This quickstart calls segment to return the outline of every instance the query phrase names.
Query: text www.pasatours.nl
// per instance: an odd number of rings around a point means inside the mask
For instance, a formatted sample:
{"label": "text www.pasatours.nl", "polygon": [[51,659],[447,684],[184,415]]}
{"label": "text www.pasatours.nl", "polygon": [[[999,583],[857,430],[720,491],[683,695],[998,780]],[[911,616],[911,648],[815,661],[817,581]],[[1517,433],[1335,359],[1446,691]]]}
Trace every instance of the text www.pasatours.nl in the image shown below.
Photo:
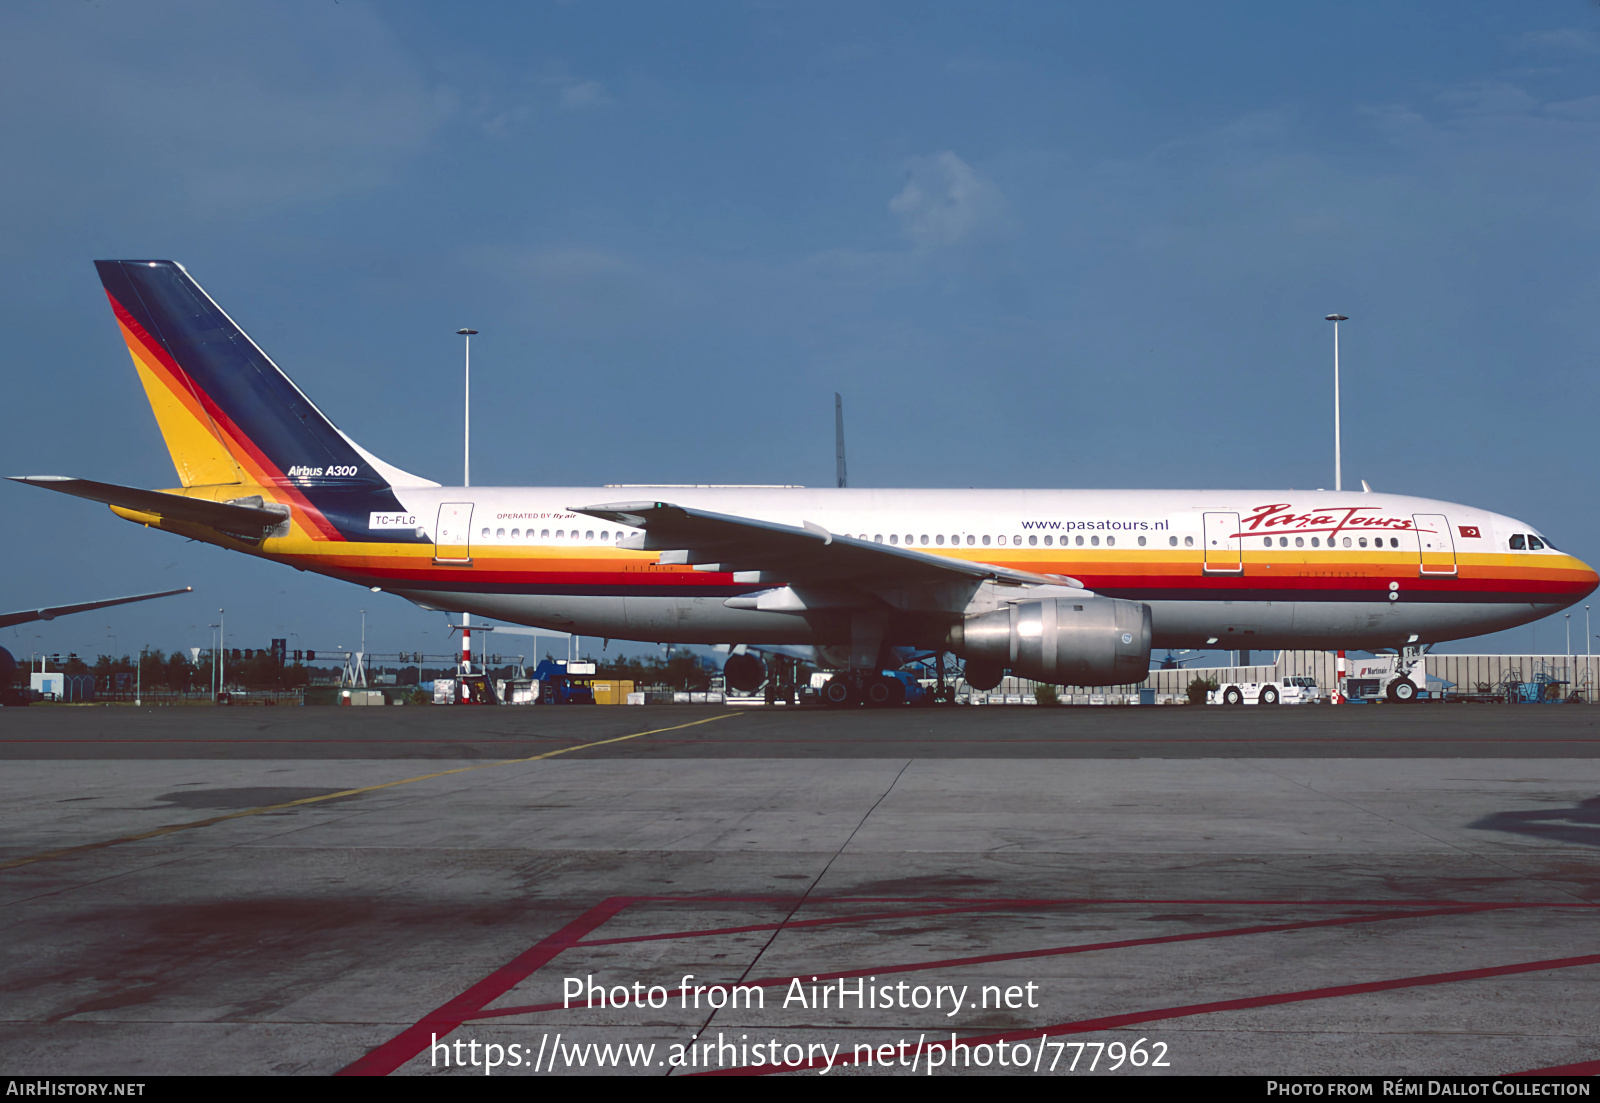
{"label": "text www.pasatours.nl", "polygon": [[672,1068],[701,1071],[743,1068],[774,1071],[810,1069],[824,1075],[837,1064],[933,1074],[944,1069],[1002,1069],[1038,1073],[1117,1071],[1127,1068],[1168,1067],[1166,1043],[1141,1038],[1134,1042],[1053,1041],[1046,1035],[1025,1041],[962,1042],[957,1034],[929,1038],[926,1034],[882,1044],[785,1043],[774,1038],[752,1041],[744,1033],[734,1040],[719,1032],[716,1041],[697,1038],[673,1044],[566,1042],[561,1034],[541,1034],[538,1045],[515,1043],[482,1043],[475,1040],[441,1041],[433,1034],[430,1054],[433,1067],[456,1068],[492,1075],[497,1069],[536,1073],[569,1070]]}

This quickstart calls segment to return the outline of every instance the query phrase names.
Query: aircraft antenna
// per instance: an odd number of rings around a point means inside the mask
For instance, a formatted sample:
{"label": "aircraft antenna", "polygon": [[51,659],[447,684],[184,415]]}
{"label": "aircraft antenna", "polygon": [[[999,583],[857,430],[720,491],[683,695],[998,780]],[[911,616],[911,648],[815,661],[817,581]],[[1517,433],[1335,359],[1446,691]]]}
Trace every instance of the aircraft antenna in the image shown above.
{"label": "aircraft antenna", "polygon": [[847,487],[847,478],[842,399],[841,395],[836,391],[835,396],[836,449],[837,487],[842,488]]}

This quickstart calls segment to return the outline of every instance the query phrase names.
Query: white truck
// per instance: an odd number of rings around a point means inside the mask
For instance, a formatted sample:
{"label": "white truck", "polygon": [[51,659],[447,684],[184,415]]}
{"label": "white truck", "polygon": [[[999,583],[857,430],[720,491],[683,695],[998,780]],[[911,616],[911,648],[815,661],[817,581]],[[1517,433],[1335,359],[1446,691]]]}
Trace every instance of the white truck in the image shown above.
{"label": "white truck", "polygon": [[1249,705],[1306,704],[1318,703],[1324,699],[1315,679],[1309,676],[1290,676],[1278,680],[1258,683],[1254,682],[1225,683],[1207,693],[1207,704]]}

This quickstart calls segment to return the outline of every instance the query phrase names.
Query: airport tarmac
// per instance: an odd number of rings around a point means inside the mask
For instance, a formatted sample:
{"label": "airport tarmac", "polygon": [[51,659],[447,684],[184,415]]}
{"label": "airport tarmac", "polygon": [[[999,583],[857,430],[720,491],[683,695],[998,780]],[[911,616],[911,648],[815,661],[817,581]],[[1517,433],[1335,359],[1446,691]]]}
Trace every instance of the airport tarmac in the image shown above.
{"label": "airport tarmac", "polygon": [[[1411,707],[1327,709],[962,709],[868,713],[682,708],[506,709],[227,709],[37,708],[0,711],[4,835],[0,839],[0,1071],[12,1074],[417,1073],[495,1075],[781,1071],[815,1074],[1485,1074],[1554,1069],[1599,1072],[1600,738],[1589,708]],[[626,1006],[563,1006],[563,994],[593,983]]]}

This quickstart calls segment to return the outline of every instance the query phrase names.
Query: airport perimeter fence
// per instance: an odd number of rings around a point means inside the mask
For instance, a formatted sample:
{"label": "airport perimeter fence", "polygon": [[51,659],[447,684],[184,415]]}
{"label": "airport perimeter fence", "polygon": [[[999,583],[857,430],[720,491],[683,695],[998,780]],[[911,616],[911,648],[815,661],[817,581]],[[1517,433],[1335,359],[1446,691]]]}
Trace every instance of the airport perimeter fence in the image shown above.
{"label": "airport perimeter fence", "polygon": [[235,706],[267,705],[272,706],[299,706],[305,703],[305,691],[297,689],[280,691],[232,691],[219,701],[214,701],[211,692],[187,693],[171,691],[144,691],[138,694],[128,691],[97,691],[93,696],[66,702],[71,704],[132,705],[137,700],[144,706],[209,706],[216,704]]}
{"label": "airport perimeter fence", "polygon": [[[1562,700],[1577,692],[1583,704],[1595,704],[1600,696],[1600,656],[1533,654],[1509,655],[1467,654],[1428,654],[1423,660],[1430,687],[1454,695],[1500,694],[1509,683],[1554,683]],[[1184,697],[1189,684],[1197,678],[1217,680],[1218,684],[1264,682],[1299,676],[1310,676],[1325,692],[1338,684],[1336,653],[1329,651],[1280,651],[1274,664],[1237,667],[1196,667],[1152,671],[1143,683],[1104,687],[1063,686],[1056,692],[1063,702],[1086,696],[1135,695],[1140,690],[1153,690],[1158,697]],[[1032,695],[1039,684],[1023,679],[1007,678],[992,693],[996,695]],[[1347,658],[1347,675],[1355,671],[1364,660]]]}

